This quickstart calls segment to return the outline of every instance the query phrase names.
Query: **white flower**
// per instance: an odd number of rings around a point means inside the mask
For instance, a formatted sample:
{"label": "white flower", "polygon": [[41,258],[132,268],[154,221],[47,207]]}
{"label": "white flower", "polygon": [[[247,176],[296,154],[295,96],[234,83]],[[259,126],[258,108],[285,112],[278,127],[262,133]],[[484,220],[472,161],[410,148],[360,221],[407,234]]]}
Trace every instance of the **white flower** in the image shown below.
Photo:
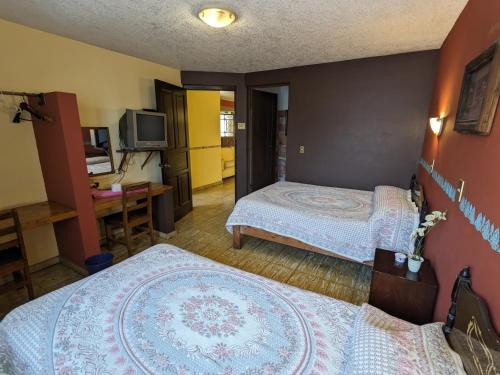
{"label": "white flower", "polygon": [[417,231],[418,236],[423,237],[425,236],[425,228],[418,228]]}
{"label": "white flower", "polygon": [[446,212],[437,211],[433,211],[431,215],[433,215],[439,220],[446,220]]}
{"label": "white flower", "polygon": [[425,220],[428,221],[434,221],[436,219],[436,215],[433,213],[434,214],[429,214],[425,216]]}
{"label": "white flower", "polygon": [[431,227],[435,225],[436,223],[433,221],[427,221],[421,224],[421,225],[425,227]]}

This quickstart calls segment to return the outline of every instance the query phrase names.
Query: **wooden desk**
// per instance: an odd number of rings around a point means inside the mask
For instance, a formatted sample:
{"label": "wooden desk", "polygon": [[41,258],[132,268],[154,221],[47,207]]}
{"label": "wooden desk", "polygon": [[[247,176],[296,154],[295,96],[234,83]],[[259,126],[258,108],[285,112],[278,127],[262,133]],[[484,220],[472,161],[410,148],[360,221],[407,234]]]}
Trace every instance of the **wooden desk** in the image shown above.
{"label": "wooden desk", "polygon": [[[158,183],[152,183],[151,185],[153,216],[153,224],[155,229],[159,231],[167,234],[174,231],[173,187],[169,185],[165,185]],[[122,209],[122,196],[115,196],[117,197],[105,198],[93,198],[95,214],[98,219],[112,214]]]}
{"label": "wooden desk", "polygon": [[73,218],[77,216],[77,212],[73,209],[53,201],[47,201],[16,207],[11,207],[17,209],[22,228],[22,230],[27,230]]}

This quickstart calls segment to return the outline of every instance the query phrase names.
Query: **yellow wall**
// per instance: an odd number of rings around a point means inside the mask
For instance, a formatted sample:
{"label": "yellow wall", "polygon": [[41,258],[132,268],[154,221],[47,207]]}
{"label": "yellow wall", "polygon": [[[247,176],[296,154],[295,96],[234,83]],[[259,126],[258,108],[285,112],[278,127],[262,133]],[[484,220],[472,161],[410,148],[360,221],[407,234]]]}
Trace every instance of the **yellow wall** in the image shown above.
{"label": "yellow wall", "polygon": [[222,177],[225,178],[231,177],[235,175],[235,147],[224,147],[223,146],[221,155],[222,159],[222,163],[226,165],[226,168],[223,167],[222,173]]}
{"label": "yellow wall", "polygon": [[[0,43],[2,50],[0,61],[0,90],[40,92],[60,91],[76,93],[82,126],[109,126],[113,151],[118,148],[118,121],[126,108],[138,109],[155,107],[153,79],[157,78],[180,86],[180,74],[178,70],[128,56],[8,22],[0,20]],[[2,178],[0,197],[0,208],[15,205],[47,200],[31,123],[12,124],[10,120],[14,112],[14,98],[0,96],[0,174]],[[58,255],[52,226],[25,232],[25,237],[30,265]],[[123,182],[143,180],[161,181],[158,156],[141,171],[140,166],[146,155],[137,153]],[[100,178],[101,183],[108,184],[116,177]],[[114,152],[115,168],[119,162],[119,155]]]}
{"label": "yellow wall", "polygon": [[187,90],[187,95],[190,155],[191,167],[192,187],[193,189],[212,184],[222,182],[221,155],[220,124],[220,93],[215,91]]}

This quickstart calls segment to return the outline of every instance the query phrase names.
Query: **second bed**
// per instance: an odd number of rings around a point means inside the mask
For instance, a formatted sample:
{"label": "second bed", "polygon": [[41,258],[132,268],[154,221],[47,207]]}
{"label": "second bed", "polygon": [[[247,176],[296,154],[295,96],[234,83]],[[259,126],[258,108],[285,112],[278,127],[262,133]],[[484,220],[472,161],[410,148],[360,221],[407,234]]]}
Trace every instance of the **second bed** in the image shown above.
{"label": "second bed", "polygon": [[416,190],[406,190],[391,186],[377,186],[374,191],[368,191],[311,185],[291,182],[278,182],[239,199],[225,226],[233,235],[235,249],[241,247],[241,235],[244,234],[328,255],[347,259],[361,263],[372,264],[376,247],[407,253],[412,250],[411,234],[419,224],[421,215],[414,199]]}

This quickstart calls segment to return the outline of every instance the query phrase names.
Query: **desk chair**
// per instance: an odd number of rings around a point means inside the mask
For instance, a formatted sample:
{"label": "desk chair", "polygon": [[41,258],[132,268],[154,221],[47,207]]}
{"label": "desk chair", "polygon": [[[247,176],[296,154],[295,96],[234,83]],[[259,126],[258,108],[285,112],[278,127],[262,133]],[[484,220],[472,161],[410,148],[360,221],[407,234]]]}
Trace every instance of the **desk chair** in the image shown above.
{"label": "desk chair", "polygon": [[0,286],[0,293],[4,293],[10,290],[27,287],[28,295],[30,300],[34,298],[34,293],[25,248],[21,227],[17,211],[14,209],[6,211],[0,212],[0,277],[4,277],[13,274],[13,281],[4,284]]}
{"label": "desk chair", "polygon": [[[151,241],[151,245],[155,244],[154,237],[152,214],[152,204],[151,185],[148,181],[147,183],[141,183],[125,185],[122,188],[122,212],[105,217],[104,220],[107,242],[110,250],[114,243],[123,243],[127,248],[128,256],[131,256],[132,246],[132,240],[142,236],[149,236]],[[124,232],[124,237],[120,240],[115,237],[114,231],[123,228]]]}

